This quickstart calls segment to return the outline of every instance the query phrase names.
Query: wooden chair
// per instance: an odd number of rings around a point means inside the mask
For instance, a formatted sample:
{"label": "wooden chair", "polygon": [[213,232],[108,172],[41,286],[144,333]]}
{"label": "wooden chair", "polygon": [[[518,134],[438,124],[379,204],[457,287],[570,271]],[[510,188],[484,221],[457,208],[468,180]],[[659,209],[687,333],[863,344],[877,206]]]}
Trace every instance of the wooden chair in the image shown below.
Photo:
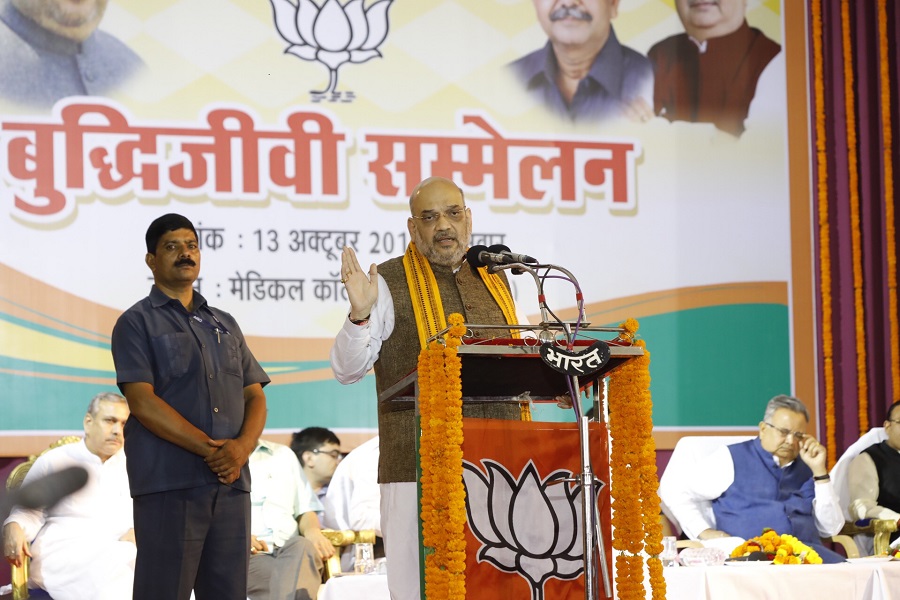
{"label": "wooden chair", "polygon": [[839,535],[860,539],[856,536],[871,537],[873,542],[873,556],[888,554],[891,534],[897,531],[897,522],[892,520],[878,519],[872,519],[865,525],[861,525],[854,522],[846,522]]}
{"label": "wooden chair", "polygon": [[[16,466],[9,475],[6,482],[6,491],[10,492],[19,488],[24,481],[25,477],[39,456],[54,448],[67,444],[82,441],[80,436],[65,436],[54,442],[45,450],[38,455],[32,455],[24,462]],[[11,566],[12,600],[25,600],[31,597],[27,586],[29,565],[29,560],[27,556],[21,567]]]}
{"label": "wooden chair", "polygon": [[334,575],[342,572],[341,561],[341,552],[344,547],[358,543],[369,543],[374,545],[376,540],[376,535],[374,530],[359,530],[361,531],[323,529],[322,534],[331,542],[335,549],[335,554],[325,562],[323,577],[323,582],[327,580]]}

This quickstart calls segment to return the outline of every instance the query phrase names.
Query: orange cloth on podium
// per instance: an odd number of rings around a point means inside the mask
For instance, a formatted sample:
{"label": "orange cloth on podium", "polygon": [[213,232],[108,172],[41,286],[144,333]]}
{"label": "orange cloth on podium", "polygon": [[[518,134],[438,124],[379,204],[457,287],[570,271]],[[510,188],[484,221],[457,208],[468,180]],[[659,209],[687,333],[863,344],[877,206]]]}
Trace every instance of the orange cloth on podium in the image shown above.
{"label": "orange cloth on podium", "polygon": [[[466,529],[467,546],[466,582],[467,598],[499,600],[525,598],[584,599],[584,564],[582,558],[581,491],[573,482],[551,483],[560,479],[577,477],[581,471],[579,437],[576,423],[519,422],[464,418],[464,478],[466,485],[468,521]],[[591,422],[589,434],[593,475],[608,483],[608,444],[605,424]],[[599,491],[598,511],[607,566],[611,574],[610,505],[608,487]],[[598,569],[597,589],[603,598],[603,583]]]}

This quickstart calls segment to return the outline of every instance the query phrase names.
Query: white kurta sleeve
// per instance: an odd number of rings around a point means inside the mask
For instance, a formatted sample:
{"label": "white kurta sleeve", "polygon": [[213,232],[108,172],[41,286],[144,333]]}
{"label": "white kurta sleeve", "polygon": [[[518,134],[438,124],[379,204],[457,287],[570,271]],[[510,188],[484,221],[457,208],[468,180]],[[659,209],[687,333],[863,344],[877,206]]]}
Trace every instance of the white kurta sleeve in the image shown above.
{"label": "white kurta sleeve", "polygon": [[353,488],[349,504],[349,515],[351,528],[356,530],[369,529],[374,529],[377,535],[381,536],[380,486],[377,482],[377,473],[379,454],[379,449],[376,444],[374,448],[368,447],[362,461],[355,465],[353,476]]}
{"label": "white kurta sleeve", "polygon": [[830,480],[825,482],[816,482],[814,486],[815,494],[813,502],[813,509],[816,526],[822,537],[830,537],[839,533],[845,523],[844,516],[833,484]]}
{"label": "white kurta sleeve", "polygon": [[722,495],[734,481],[734,467],[733,460],[727,446],[722,446],[703,459],[685,480],[683,491],[678,495],[674,506],[670,504],[670,508],[677,518],[685,534],[691,539],[698,539],[699,534],[704,530],[716,527],[711,505],[711,501]]}
{"label": "white kurta sleeve", "polygon": [[878,474],[874,462],[869,454],[861,453],[850,463],[847,475],[850,501],[849,512],[856,519],[870,518],[896,520],[900,519],[900,513],[879,505],[878,501],[879,491],[879,483]]}
{"label": "white kurta sleeve", "polygon": [[330,527],[337,529],[365,530],[374,529],[377,535],[381,536],[380,488],[377,482],[377,473],[379,453],[379,441],[377,437],[355,448],[338,466],[330,483],[323,503],[325,507],[325,523]]}
{"label": "white kurta sleeve", "polygon": [[364,325],[355,325],[346,318],[341,329],[336,336],[330,355],[330,363],[336,379],[344,384],[354,383],[362,379],[373,366],[379,355],[381,344],[392,334],[395,318],[391,293],[384,279],[378,274],[378,297],[369,317],[369,322]]}
{"label": "white kurta sleeve", "polygon": [[[27,540],[32,541],[37,535],[43,526],[46,520],[46,514],[44,510],[30,509],[17,506],[12,509],[4,524],[15,521],[23,530]],[[22,485],[35,481],[47,475],[51,471],[51,467],[49,459],[45,457],[39,457],[32,466],[24,478]]]}

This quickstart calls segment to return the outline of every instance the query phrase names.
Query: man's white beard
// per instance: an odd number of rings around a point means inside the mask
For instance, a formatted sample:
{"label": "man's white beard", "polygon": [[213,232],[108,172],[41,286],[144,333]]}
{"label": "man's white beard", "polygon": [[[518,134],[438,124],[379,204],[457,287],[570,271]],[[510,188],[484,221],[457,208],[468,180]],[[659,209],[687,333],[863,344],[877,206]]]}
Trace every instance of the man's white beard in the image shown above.
{"label": "man's white beard", "polygon": [[[466,250],[468,246],[468,239],[463,243],[457,238],[459,245],[457,250],[450,255],[440,253],[432,244],[426,244],[424,239],[417,229],[413,229],[413,241],[416,245],[418,250],[422,253],[431,264],[448,267],[455,267],[460,264],[465,256]],[[436,231],[434,235],[438,235]]]}

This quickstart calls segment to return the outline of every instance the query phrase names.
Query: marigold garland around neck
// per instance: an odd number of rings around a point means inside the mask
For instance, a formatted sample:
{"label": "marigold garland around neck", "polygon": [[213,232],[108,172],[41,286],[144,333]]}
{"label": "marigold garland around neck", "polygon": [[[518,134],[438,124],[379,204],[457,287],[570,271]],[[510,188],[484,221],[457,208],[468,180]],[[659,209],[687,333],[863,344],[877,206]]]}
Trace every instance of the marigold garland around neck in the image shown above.
{"label": "marigold garland around neck", "polygon": [[644,349],[644,354],[627,362],[611,375],[609,387],[610,419],[609,424],[612,446],[610,461],[611,470],[612,524],[614,531],[613,548],[620,553],[615,557],[617,594],[620,599],[643,599],[645,595],[642,549],[650,556],[647,560],[653,600],[665,600],[666,587],[659,555],[662,551],[662,532],[655,457],[655,445],[652,435],[652,401],[650,393],[649,355],[642,340],[634,341],[639,326],[637,320],[629,319],[619,326],[625,330],[618,337]]}
{"label": "marigold garland around neck", "polygon": [[[424,350],[427,340],[446,328],[446,322],[438,285],[429,262],[418,250],[414,243],[410,242],[402,260],[412,302],[420,345]],[[499,275],[486,272],[488,267],[482,267],[476,270],[502,312],[507,324],[516,324],[515,305],[509,290]],[[512,337],[517,338],[521,337],[517,331],[512,331]]]}
{"label": "marigold garland around neck", "polygon": [[427,600],[465,600],[465,493],[462,476],[463,452],[461,364],[457,349],[466,330],[462,316],[455,313],[449,316],[450,328],[444,342],[434,340],[420,353],[418,362],[420,423],[421,511],[423,542],[426,549],[425,568],[425,591]]}

